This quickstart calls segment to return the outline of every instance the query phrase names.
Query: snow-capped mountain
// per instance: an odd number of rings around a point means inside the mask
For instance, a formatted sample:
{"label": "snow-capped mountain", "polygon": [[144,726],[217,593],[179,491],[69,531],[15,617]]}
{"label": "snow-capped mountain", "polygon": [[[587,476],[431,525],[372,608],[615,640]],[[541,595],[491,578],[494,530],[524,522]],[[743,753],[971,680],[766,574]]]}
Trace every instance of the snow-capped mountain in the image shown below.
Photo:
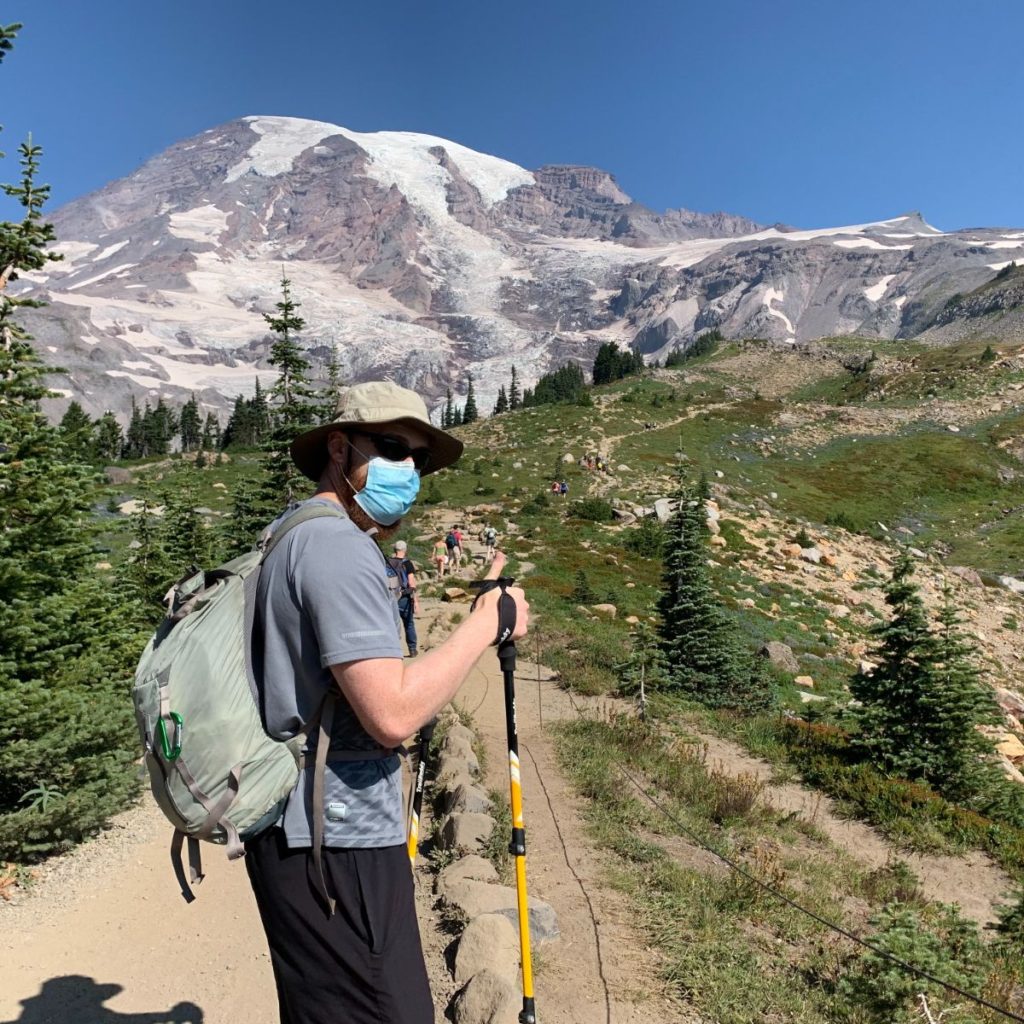
{"label": "snow-capped mountain", "polygon": [[45,293],[52,304],[29,318],[42,356],[70,371],[53,385],[95,415],[159,393],[180,401],[193,391],[208,408],[225,409],[235,394],[251,392],[257,374],[275,376],[264,360],[271,341],[261,314],[273,310],[285,274],[307,324],[303,337],[315,363],[336,345],[346,380],[388,375],[439,401],[447,386],[464,395],[467,371],[473,374],[484,410],[515,364],[524,384],[569,358],[589,359],[600,343],[611,339],[657,358],[714,326],[730,337],[754,336],[799,341],[843,333],[893,338],[920,333],[954,293],[971,291],[1012,260],[1024,260],[1024,230],[986,229],[941,233],[915,213],[869,224],[809,231],[759,225],[740,217],[675,210],[659,214],[631,201],[608,173],[588,167],[550,166],[533,172],[440,138],[405,132],[358,133],[327,123],[277,117],[250,117],[218,127],[169,148],[131,175],[54,213],[63,261],[20,283]]}

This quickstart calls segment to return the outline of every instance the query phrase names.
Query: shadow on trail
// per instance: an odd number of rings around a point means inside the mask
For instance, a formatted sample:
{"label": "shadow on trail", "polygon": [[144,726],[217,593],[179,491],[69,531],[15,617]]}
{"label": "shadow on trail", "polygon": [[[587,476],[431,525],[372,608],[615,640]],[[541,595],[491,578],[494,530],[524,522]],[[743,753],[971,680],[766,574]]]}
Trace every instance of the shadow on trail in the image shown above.
{"label": "shadow on trail", "polygon": [[202,1009],[194,1003],[181,1002],[165,1011],[133,1013],[121,1013],[102,1005],[108,1000],[123,991],[123,986],[116,984],[98,984],[94,979],[79,975],[70,975],[48,979],[37,995],[21,1000],[23,1012],[16,1020],[1,1024],[202,1024],[204,1017]]}

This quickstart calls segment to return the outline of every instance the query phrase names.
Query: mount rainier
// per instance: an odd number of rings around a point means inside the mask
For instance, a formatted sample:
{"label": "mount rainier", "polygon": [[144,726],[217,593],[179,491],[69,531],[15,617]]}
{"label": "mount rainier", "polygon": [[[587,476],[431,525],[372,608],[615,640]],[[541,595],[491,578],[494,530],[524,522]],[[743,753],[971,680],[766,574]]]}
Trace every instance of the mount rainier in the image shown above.
{"label": "mount rainier", "polygon": [[845,334],[888,339],[921,335],[954,294],[970,292],[1014,260],[1024,262],[1024,229],[978,229],[941,233],[915,212],[868,224],[813,230],[767,227],[738,216],[673,210],[660,214],[633,202],[604,170],[555,165],[532,171],[440,138],[405,132],[358,133],[327,123],[279,117],[246,117],[177,143],[122,179],[53,213],[62,261],[18,283],[51,303],[26,317],[42,358],[68,371],[51,379],[59,410],[73,396],[94,416],[161,394],[177,402],[194,392],[207,409],[224,410],[238,393],[250,393],[257,375],[275,378],[265,360],[271,340],[261,314],[273,310],[285,273],[307,324],[302,336],[315,366],[336,345],[345,380],[385,375],[420,389],[436,405],[448,386],[460,397],[472,372],[481,408],[487,409],[514,364],[525,386],[568,359],[590,360],[601,342],[614,341],[656,359],[716,326],[728,337],[760,337],[787,343]]}

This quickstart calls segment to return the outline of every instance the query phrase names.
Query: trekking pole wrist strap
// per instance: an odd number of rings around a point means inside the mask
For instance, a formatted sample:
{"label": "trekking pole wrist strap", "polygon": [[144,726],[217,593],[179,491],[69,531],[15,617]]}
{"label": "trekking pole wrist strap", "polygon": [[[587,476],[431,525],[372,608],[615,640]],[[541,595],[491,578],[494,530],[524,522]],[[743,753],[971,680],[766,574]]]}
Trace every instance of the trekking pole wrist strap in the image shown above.
{"label": "trekking pole wrist strap", "polygon": [[499,577],[498,579],[477,581],[471,582],[470,587],[478,591],[471,606],[471,613],[483,595],[496,588],[500,588],[501,592],[497,606],[498,626],[495,638],[491,644],[499,646],[509,642],[515,630],[517,617],[515,600],[507,591],[508,587],[514,584],[514,577]]}

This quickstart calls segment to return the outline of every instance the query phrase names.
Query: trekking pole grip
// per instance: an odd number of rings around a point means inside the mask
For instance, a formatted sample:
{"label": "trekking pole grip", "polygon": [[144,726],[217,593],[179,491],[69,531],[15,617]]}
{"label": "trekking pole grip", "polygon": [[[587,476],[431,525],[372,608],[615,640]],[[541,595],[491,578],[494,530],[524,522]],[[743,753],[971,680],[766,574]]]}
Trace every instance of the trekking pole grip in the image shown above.
{"label": "trekking pole grip", "polygon": [[515,578],[503,576],[496,578],[470,582],[470,587],[478,592],[471,606],[472,611],[482,595],[496,588],[501,589],[497,610],[498,614],[498,627],[496,637],[493,642],[498,648],[498,657],[503,670],[514,670],[516,655],[515,641],[511,639],[516,627],[517,617],[515,600],[506,590],[515,583]]}

